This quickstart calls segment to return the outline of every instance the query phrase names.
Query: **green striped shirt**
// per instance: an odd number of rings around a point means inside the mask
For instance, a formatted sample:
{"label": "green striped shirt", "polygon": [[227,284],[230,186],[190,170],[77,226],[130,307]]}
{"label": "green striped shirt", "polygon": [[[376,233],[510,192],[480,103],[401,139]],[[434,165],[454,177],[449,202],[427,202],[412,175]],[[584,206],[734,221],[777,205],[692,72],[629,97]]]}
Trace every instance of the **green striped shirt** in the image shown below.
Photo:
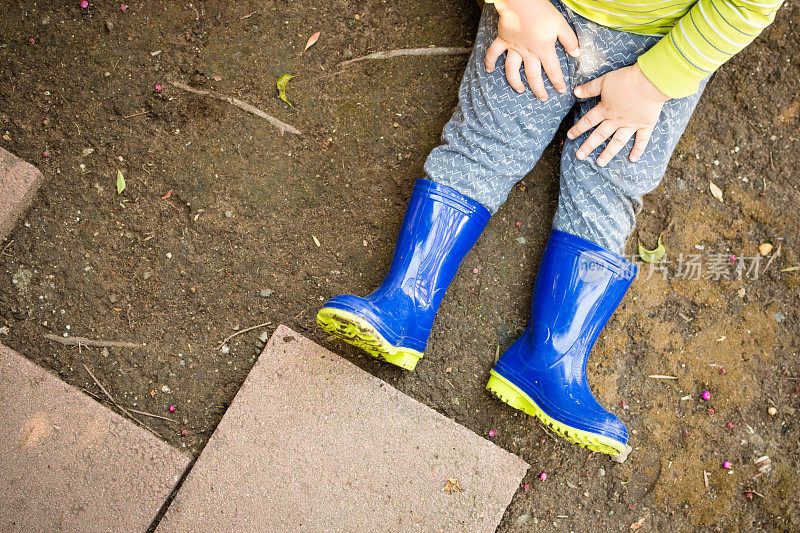
{"label": "green striped shirt", "polygon": [[564,4],[580,15],[599,24],[623,31],[642,34],[665,35],[658,43],[639,57],[638,63],[645,76],[663,93],[673,98],[688,96],[696,92],[701,80],[746,46],[766,27],[772,22],[783,0],[652,0],[648,1],[624,0],[562,0]]}

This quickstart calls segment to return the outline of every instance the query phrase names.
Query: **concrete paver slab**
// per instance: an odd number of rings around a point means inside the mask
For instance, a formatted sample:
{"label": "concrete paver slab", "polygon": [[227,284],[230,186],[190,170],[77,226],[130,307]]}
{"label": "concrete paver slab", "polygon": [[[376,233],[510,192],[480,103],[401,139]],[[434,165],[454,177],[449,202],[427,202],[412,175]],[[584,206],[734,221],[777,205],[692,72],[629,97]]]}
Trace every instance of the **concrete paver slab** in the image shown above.
{"label": "concrete paver slab", "polygon": [[276,330],[158,527],[158,532],[211,531],[237,532],[268,531],[494,531],[528,467],[525,462],[282,325]]}
{"label": "concrete paver slab", "polygon": [[30,205],[39,186],[43,175],[37,168],[4,149],[0,148],[0,240],[4,239],[12,229],[17,220]]}
{"label": "concrete paver slab", "polygon": [[0,488],[0,532],[101,532],[146,531],[190,462],[190,458],[4,346],[0,345]]}

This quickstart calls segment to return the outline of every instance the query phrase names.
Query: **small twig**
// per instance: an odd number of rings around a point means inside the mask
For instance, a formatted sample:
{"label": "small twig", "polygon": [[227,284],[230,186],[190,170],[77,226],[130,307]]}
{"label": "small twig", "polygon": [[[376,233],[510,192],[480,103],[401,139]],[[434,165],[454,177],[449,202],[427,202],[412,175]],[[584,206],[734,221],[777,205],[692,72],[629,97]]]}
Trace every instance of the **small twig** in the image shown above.
{"label": "small twig", "polygon": [[130,408],[129,407],[129,411],[139,414],[159,419],[169,421],[174,423],[178,423],[177,421],[171,418],[142,411]]}
{"label": "small twig", "polygon": [[258,11],[253,11],[253,12],[247,15],[241,17],[240,20],[244,20],[249,18],[256,14],[257,12]]}
{"label": "small twig", "polygon": [[102,399],[101,397],[94,393],[90,391],[84,387],[84,388],[81,389],[83,392],[99,401],[103,400]]}
{"label": "small twig", "polygon": [[556,442],[560,442],[560,438],[551,428],[546,425],[538,421],[538,419],[537,418],[537,422],[539,422],[540,427],[544,430],[545,434],[549,436]]}
{"label": "small twig", "polygon": [[649,375],[648,378],[659,379],[677,379],[679,378],[675,376],[665,375]]}
{"label": "small twig", "polygon": [[775,258],[777,258],[781,253],[782,244],[783,243],[779,242],[778,247],[776,251],[770,258],[761,273],[762,274],[766,273],[766,272],[773,262]]}
{"label": "small twig", "polygon": [[242,110],[264,119],[277,128],[278,128],[282,136],[286,132],[301,135],[302,133],[291,125],[287,124],[257,108],[243,101],[236,98],[230,97],[211,91],[197,89],[182,83],[175,81],[168,82],[175,87],[191,93],[206,96],[210,96],[235,106]]}
{"label": "small twig", "polygon": [[1,252],[0,250],[0,255],[5,255],[8,248],[12,245],[14,241],[12,238],[3,248]]}
{"label": "small twig", "polygon": [[115,341],[95,340],[82,337],[73,336],[71,337],[62,337],[51,334],[43,334],[44,338],[64,345],[73,346],[109,347],[126,348],[139,348],[144,346],[143,344],[121,341]]}
{"label": "small twig", "polygon": [[111,395],[93,374],[86,364],[81,364],[87,372],[95,383],[112,403],[114,405],[123,412],[128,415],[131,419],[135,421],[143,427],[147,429],[154,434],[156,434],[154,431],[138,419],[129,411],[116,402],[112,395]]}
{"label": "small twig", "polygon": [[220,343],[217,349],[219,349],[223,346],[229,341],[233,338],[239,335],[244,333],[258,328],[267,326],[271,324],[271,322],[267,322],[246,328],[242,330],[238,331],[227,337]]}
{"label": "small twig", "polygon": [[123,116],[123,119],[127,119],[142,115],[152,112],[150,110],[146,110],[141,112],[125,116]]}
{"label": "small twig", "polygon": [[444,55],[458,55],[469,54],[473,48],[461,47],[431,47],[429,48],[397,49],[384,52],[377,52],[363,56],[341,62],[336,66],[341,67],[365,60],[378,60],[387,59],[404,56],[421,56]]}

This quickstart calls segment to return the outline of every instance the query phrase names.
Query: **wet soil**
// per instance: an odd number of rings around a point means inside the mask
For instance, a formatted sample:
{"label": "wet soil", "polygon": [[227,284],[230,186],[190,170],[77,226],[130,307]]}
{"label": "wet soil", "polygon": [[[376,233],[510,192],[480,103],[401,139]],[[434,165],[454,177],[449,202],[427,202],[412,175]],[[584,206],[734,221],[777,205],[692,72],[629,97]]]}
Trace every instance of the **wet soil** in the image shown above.
{"label": "wet soil", "polygon": [[[413,374],[376,362],[315,329],[314,316],[322,300],[339,293],[367,294],[383,279],[412,184],[454,107],[464,55],[367,61],[337,70],[338,62],[373,51],[424,46],[470,46],[480,12],[469,0],[393,5],[376,1],[335,0],[313,6],[303,2],[223,2],[213,1],[132,3],[125,12],[112,2],[94,2],[84,11],[76,3],[3,2],[0,11],[0,145],[40,167],[47,179],[33,206],[0,250],[0,340],[93,395],[102,395],[82,365],[89,367],[121,405],[175,419],[141,419],[166,441],[196,455],[202,449],[262,348],[264,335],[283,322],[529,462],[532,468],[503,519],[500,531],[527,531],[543,527],[581,531],[621,531],[641,522],[643,530],[797,530],[800,526],[800,428],[795,417],[800,404],[800,272],[782,270],[799,265],[800,40],[798,2],[790,0],[764,35],[714,76],[659,189],[647,197],[628,251],[635,254],[637,238],[651,248],[663,231],[671,275],[641,276],[601,336],[589,364],[590,382],[600,401],[624,419],[635,451],[623,465],[550,437],[536,422],[491,398],[483,388],[497,352],[509,346],[526,325],[531,287],[556,203],[559,137],[490,223],[445,298],[424,358]],[[171,80],[241,99],[297,127],[303,134],[281,136],[273,126],[224,102],[176,89]],[[66,347],[43,338],[47,334],[133,341],[146,345],[134,350]],[[730,280],[705,268],[699,280],[675,276],[680,260],[691,255],[725,273],[730,266]],[[733,274],[740,258],[753,258],[766,241],[774,245],[754,276]],[[298,75],[287,86],[290,107],[277,98],[276,79],[285,74]],[[322,30],[320,42],[301,55],[307,36]],[[768,454],[772,469],[760,473],[754,459]],[[237,336],[220,349],[222,340],[241,329],[269,323]],[[128,187],[117,195],[116,171],[122,170]],[[723,189],[723,203],[710,195],[710,180]]]}

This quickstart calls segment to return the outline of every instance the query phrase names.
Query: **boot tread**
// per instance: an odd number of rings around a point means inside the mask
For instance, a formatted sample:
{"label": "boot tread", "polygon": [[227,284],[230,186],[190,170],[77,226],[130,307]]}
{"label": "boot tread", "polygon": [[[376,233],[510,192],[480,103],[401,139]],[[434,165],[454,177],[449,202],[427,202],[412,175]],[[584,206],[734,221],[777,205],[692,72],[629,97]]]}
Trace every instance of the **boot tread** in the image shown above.
{"label": "boot tread", "polygon": [[348,311],[324,306],[317,314],[317,323],[320,328],[330,334],[346,342],[359,348],[370,355],[383,360],[407,370],[414,370],[418,362],[424,356],[421,352],[389,343],[366,319]]}
{"label": "boot tread", "polygon": [[575,428],[554,419],[543,410],[526,394],[509,380],[492,370],[486,388],[493,395],[505,403],[531,416],[537,418],[539,422],[550,429],[563,438],[573,443],[593,451],[613,455],[623,453],[626,449],[626,444],[606,436]]}

